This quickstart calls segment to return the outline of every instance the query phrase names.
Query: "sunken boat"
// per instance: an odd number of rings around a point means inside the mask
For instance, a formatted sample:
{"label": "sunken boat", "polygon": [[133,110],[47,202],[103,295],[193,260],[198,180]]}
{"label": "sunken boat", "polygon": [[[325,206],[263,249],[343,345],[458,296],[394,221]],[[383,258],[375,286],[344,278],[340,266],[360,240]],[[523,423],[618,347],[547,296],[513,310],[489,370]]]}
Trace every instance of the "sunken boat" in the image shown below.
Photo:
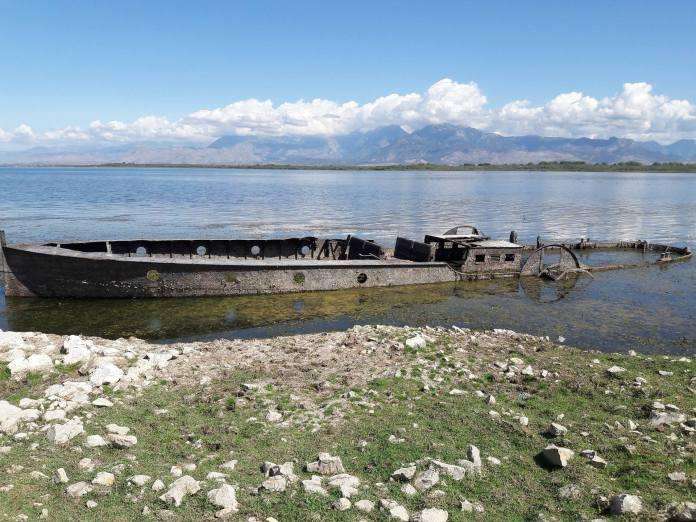
{"label": "sunken boat", "polygon": [[[493,240],[472,225],[456,226],[442,234],[427,234],[422,242],[397,237],[393,250],[388,251],[373,241],[350,235],[339,239],[323,239],[312,237],[276,239],[130,240],[27,244],[7,244],[4,233],[0,231],[0,269],[4,274],[6,295],[15,297],[124,298],[209,296],[224,296],[334,290],[365,287],[378,287],[484,279],[535,276],[558,281],[578,273],[680,261],[692,257],[689,249],[640,241],[592,242],[586,239],[571,243],[543,243],[539,239],[535,245],[518,244],[515,232],[511,232],[508,240]],[[584,266],[575,252],[588,249],[625,249],[659,253],[659,259],[628,265]]]}

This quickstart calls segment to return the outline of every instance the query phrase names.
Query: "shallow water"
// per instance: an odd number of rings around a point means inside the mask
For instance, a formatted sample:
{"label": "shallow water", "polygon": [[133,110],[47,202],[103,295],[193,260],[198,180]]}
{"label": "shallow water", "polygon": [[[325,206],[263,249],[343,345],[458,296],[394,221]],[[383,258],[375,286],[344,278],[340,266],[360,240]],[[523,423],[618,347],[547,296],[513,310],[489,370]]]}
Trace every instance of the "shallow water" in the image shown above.
{"label": "shallow water", "polygon": [[[490,236],[506,238],[513,227],[523,242],[534,242],[535,238],[647,239],[694,246],[696,242],[696,176],[689,174],[600,173],[279,171],[204,169],[13,169],[0,169],[0,227],[6,230],[10,242],[145,237],[220,237],[341,236],[350,233],[372,238],[389,247],[397,234],[419,239],[427,232],[441,232],[455,224],[474,223]],[[533,281],[501,281],[274,296],[190,299],[97,301],[0,298],[0,328],[86,334],[113,337],[133,335],[160,340],[270,335],[341,328],[357,323],[430,324],[507,328],[566,339],[568,344],[608,350],[631,349],[653,352],[696,353],[696,261],[666,267],[601,273],[581,278],[569,289]],[[640,253],[594,254],[582,262],[631,261]]]}

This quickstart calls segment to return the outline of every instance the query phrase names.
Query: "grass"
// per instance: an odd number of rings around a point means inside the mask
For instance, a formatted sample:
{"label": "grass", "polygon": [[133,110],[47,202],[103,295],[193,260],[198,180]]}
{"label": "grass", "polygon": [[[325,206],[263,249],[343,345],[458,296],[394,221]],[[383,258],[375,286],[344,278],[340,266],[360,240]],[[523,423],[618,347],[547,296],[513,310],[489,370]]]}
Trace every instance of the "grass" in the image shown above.
{"label": "grass", "polygon": [[[696,470],[692,441],[647,427],[645,406],[657,400],[679,404],[683,412],[695,408],[696,402],[688,387],[694,363],[587,353],[559,347],[519,354],[529,364],[560,373],[558,378],[507,381],[496,371],[481,372],[475,381],[464,378],[457,363],[474,364],[481,356],[458,357],[456,340],[445,336],[424,351],[406,353],[402,374],[376,377],[365,386],[351,388],[356,397],[341,403],[339,399],[350,390],[335,379],[336,389],[319,405],[326,417],[318,431],[312,431],[313,421],[285,428],[264,422],[270,403],[287,416],[304,414],[288,389],[273,385],[248,393],[245,401],[237,400],[242,383],[258,376],[235,372],[209,385],[176,387],[162,381],[137,395],[106,390],[112,398],[115,394],[122,401],[84,421],[87,434],[102,433],[109,422],[131,427],[139,443],[129,450],[55,447],[42,434],[14,445],[9,455],[0,455],[0,470],[19,464],[26,469],[0,478],[0,484],[13,483],[14,489],[0,495],[0,513],[37,515],[46,507],[52,520],[139,520],[144,505],[154,512],[167,508],[147,486],[144,490],[127,485],[126,476],[144,473],[171,483],[170,466],[187,462],[199,463],[192,475],[200,480],[228,459],[239,459],[238,467],[230,473],[230,483],[239,485],[240,518],[273,516],[279,520],[382,520],[384,513],[336,512],[330,508],[332,500],[306,494],[298,484],[283,493],[251,493],[264,479],[259,467],[266,459],[278,463],[294,460],[296,473],[308,479],[301,466],[322,451],[341,456],[346,470],[370,486],[351,500],[391,498],[403,504],[412,513],[433,505],[448,510],[451,520],[465,520],[473,516],[459,511],[462,499],[484,504],[486,520],[535,520],[540,512],[566,521],[602,516],[596,498],[626,491],[641,496],[646,507],[645,519],[654,518],[670,502],[687,500],[694,495],[688,484],[675,484],[666,479],[669,472],[679,470],[693,478]],[[479,446],[483,457],[494,456],[503,461],[497,468],[484,463],[484,476],[457,482],[444,478],[436,487],[446,494],[438,499],[422,493],[410,499],[388,478],[394,469],[430,457],[453,463],[465,457],[468,444]],[[576,450],[593,449],[610,463],[605,469],[594,469],[578,454],[565,469],[549,470],[539,465],[536,456],[549,442],[540,432],[561,413],[569,434],[554,442]],[[28,472],[36,469],[50,476],[57,467],[65,467],[71,482],[91,480],[97,472],[119,464],[126,466],[110,494],[95,493],[76,501],[64,497],[64,486],[30,478]],[[196,496],[187,497],[180,508],[169,508],[179,520],[212,519],[214,511],[204,494],[215,485],[209,481]],[[20,384],[5,379],[0,382],[0,393],[11,391],[12,397],[35,396],[39,383],[32,377]],[[616,421],[625,425],[630,417],[653,442],[613,427]],[[524,428],[510,415],[495,419],[487,413],[492,409],[528,416],[531,424]],[[579,499],[559,499],[558,488],[575,483],[580,489]],[[92,473],[78,470],[77,464],[86,455],[99,463]],[[620,379],[610,378],[603,370],[614,363],[627,369]],[[480,389],[495,396],[498,402],[491,407],[472,393]],[[425,392],[421,378],[427,373],[442,383]],[[642,390],[627,385],[638,375],[649,380]],[[514,351],[491,355],[491,360],[503,360]],[[657,369],[675,372],[671,378],[657,376]],[[99,502],[92,511],[84,506],[88,498]],[[390,434],[406,440],[400,444],[388,442]],[[447,393],[455,387],[469,393],[462,396]],[[333,421],[336,411],[344,413],[341,421]],[[154,414],[157,409],[169,410],[165,416]],[[636,445],[633,455],[624,446]]]}

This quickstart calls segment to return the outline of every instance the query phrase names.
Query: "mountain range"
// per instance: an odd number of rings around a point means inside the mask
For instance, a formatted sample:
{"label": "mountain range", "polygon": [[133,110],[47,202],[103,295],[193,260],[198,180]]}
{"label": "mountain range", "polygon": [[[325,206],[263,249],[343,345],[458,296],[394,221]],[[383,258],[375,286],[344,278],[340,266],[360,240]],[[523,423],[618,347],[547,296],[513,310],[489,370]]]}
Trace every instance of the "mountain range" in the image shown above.
{"label": "mountain range", "polygon": [[471,128],[445,124],[427,126],[410,133],[397,126],[387,126],[366,132],[355,132],[340,136],[223,136],[206,146],[143,142],[109,147],[64,149],[41,147],[18,152],[0,152],[0,162],[19,164],[88,164],[111,163],[162,164],[231,164],[376,165],[431,163],[445,165],[478,164],[525,163],[545,161],[584,161],[590,163],[613,163],[631,161],[643,163],[666,162],[696,162],[696,140],[682,140],[666,145],[651,141],[639,141],[621,138],[604,139],[545,137],[536,135],[518,136],[504,136]]}

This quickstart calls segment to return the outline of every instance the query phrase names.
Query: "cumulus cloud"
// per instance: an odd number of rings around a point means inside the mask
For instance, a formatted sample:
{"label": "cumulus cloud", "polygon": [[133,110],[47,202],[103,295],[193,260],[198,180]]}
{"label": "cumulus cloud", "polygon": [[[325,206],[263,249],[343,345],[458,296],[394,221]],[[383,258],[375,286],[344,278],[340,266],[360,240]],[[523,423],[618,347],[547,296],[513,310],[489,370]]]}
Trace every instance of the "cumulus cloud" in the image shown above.
{"label": "cumulus cloud", "polygon": [[423,93],[389,94],[362,104],[352,101],[341,103],[325,99],[302,100],[277,104],[269,100],[248,99],[237,101],[223,107],[199,110],[173,121],[161,116],[144,116],[130,122],[96,120],[84,128],[71,127],[36,133],[27,124],[10,131],[0,130],[0,142],[9,143],[56,144],[81,142],[110,143],[136,142],[145,140],[204,143],[226,134],[274,136],[329,136],[374,129],[386,125],[399,125],[410,131],[431,124],[448,123],[472,127],[508,135],[531,134],[571,137],[621,137],[669,142],[682,138],[696,138],[696,106],[688,100],[673,99],[653,92],[653,86],[646,83],[626,83],[617,94],[599,99],[580,92],[561,93],[542,105],[535,106],[525,100],[515,100],[497,108],[488,106],[486,97],[475,82],[462,83],[446,78],[433,84]]}

